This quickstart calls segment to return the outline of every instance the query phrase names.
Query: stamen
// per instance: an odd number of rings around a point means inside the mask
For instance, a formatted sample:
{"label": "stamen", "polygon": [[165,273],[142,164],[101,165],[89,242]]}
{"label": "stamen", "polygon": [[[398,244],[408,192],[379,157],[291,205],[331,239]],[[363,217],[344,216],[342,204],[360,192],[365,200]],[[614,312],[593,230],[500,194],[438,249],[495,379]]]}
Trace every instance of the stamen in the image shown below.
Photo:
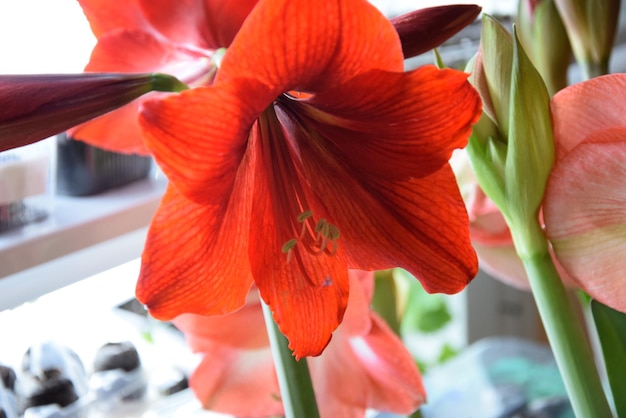
{"label": "stamen", "polygon": [[297,219],[299,223],[302,223],[312,216],[312,214],[313,214],[311,210],[306,210],[298,215]]}
{"label": "stamen", "polygon": [[295,239],[291,239],[284,244],[283,245],[281,249],[281,250],[283,253],[287,253],[293,249],[296,245],[298,242],[298,240],[294,238]]}
{"label": "stamen", "polygon": [[281,251],[287,255],[287,263],[290,263],[291,259],[292,259],[293,249],[297,244],[298,240],[294,238],[295,239],[291,239],[284,244],[283,245],[281,249]]}
{"label": "stamen", "polygon": [[[340,234],[338,227],[330,223],[324,218],[320,218],[314,225],[312,232],[308,221],[313,215],[312,210],[305,210],[297,216],[297,221],[302,224],[301,230],[298,237],[288,240],[282,247],[281,251],[287,255],[287,260],[289,263],[292,257],[293,250],[299,243],[303,241],[307,233],[316,234],[312,237],[313,244],[309,246],[309,250],[314,254],[321,254],[325,251],[331,255],[335,255],[338,250],[338,241]],[[329,249],[328,247],[332,242],[332,247]]]}

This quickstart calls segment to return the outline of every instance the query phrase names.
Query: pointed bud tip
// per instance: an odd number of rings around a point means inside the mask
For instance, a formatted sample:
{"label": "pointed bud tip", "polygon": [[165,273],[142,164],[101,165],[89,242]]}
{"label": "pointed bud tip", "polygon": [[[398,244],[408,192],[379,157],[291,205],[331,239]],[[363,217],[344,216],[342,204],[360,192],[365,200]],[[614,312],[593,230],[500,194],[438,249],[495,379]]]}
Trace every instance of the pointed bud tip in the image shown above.
{"label": "pointed bud tip", "polygon": [[475,21],[482,9],[477,5],[449,5],[432,7],[420,9],[391,19],[401,40],[405,58],[413,57],[437,47],[471,23]]}

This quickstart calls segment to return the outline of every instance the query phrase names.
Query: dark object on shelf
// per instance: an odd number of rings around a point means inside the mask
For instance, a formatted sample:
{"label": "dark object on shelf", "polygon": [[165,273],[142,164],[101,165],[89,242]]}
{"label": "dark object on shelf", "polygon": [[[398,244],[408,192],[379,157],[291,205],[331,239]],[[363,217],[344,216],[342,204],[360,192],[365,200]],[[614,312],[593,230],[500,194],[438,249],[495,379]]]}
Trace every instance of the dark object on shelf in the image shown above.
{"label": "dark object on shelf", "polygon": [[45,405],[56,404],[61,407],[65,407],[77,401],[79,397],[71,380],[63,375],[58,371],[54,374],[51,369],[46,376],[42,377],[30,375],[25,375],[23,382],[23,395],[24,409]]}
{"label": "dark object on shelf", "polygon": [[169,396],[189,388],[189,384],[188,379],[184,373],[179,370],[172,368],[168,369],[164,369],[152,376],[151,381],[157,388],[159,395],[164,397]]}
{"label": "dark object on shelf", "polygon": [[121,369],[128,372],[138,369],[141,365],[138,353],[134,346],[129,342],[120,342],[118,343],[108,343],[102,346],[97,352],[94,362],[94,371],[104,371],[117,369]]}
{"label": "dark object on shelf", "polygon": [[48,212],[41,208],[27,205],[22,201],[5,204],[0,204],[0,233],[33,223],[41,221],[47,218]]}
{"label": "dark object on shelf", "polygon": [[16,373],[11,367],[0,365],[0,418],[18,418],[18,405],[15,391]]}
{"label": "dark object on shelf", "polygon": [[0,378],[4,387],[14,392],[15,388],[16,374],[14,370],[10,367],[2,365],[0,365]]}
{"label": "dark object on shelf", "polygon": [[147,394],[147,383],[143,374],[142,367],[139,355],[134,345],[129,342],[120,342],[118,343],[108,343],[99,348],[95,355],[92,380],[97,388],[96,392],[99,393],[101,399],[107,397],[116,392],[122,401],[129,401],[142,399]]}
{"label": "dark object on shelf", "polygon": [[23,410],[56,404],[62,409],[71,405],[76,406],[75,402],[86,393],[87,385],[87,376],[83,363],[75,352],[65,345],[50,341],[34,344],[25,352],[22,358],[22,371],[19,388],[21,401]]}
{"label": "dark object on shelf", "polygon": [[[44,220],[48,215],[48,211],[40,207],[29,204],[27,205],[21,198],[0,204],[0,233],[13,229]],[[23,171],[27,166],[22,164],[21,158],[13,153],[9,151],[0,153],[0,165],[6,165],[10,164],[15,166],[16,168],[21,166]],[[11,178],[5,178],[3,182],[11,183]],[[9,189],[17,187],[13,185]],[[1,189],[7,186],[2,186]]]}
{"label": "dark object on shelf", "polygon": [[98,148],[80,141],[74,140],[63,134],[57,137],[57,192],[62,195],[75,196],[86,196],[99,193],[147,178],[152,168],[152,158],[147,156],[117,153]]}

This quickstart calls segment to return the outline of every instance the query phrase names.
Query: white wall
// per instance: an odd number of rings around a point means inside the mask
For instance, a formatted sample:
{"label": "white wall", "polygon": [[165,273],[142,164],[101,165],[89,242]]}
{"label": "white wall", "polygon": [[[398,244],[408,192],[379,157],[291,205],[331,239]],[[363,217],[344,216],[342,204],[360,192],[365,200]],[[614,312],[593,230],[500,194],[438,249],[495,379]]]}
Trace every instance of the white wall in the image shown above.
{"label": "white wall", "polygon": [[81,72],[88,60],[95,41],[87,22],[76,0],[0,0],[0,74],[25,73],[48,73]]}

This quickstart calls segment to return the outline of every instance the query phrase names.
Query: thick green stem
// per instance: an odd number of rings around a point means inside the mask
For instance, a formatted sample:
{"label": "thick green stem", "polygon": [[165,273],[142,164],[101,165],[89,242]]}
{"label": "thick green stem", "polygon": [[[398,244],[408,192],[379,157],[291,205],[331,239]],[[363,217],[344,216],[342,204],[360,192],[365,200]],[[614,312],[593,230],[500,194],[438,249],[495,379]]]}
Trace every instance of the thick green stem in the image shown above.
{"label": "thick green stem", "polygon": [[575,320],[575,314],[569,300],[564,286],[555,267],[550,255],[546,250],[522,260],[530,281],[532,291],[553,352],[564,382],[576,417],[585,418],[612,417],[612,413],[603,390],[594,359],[579,321]]}
{"label": "thick green stem", "polygon": [[262,302],[264,315],[270,341],[275,367],[277,373],[285,415],[288,418],[319,418],[319,414],[307,363],[306,359],[296,360],[288,346],[288,340],[281,332],[273,319],[272,313],[268,305]]}

